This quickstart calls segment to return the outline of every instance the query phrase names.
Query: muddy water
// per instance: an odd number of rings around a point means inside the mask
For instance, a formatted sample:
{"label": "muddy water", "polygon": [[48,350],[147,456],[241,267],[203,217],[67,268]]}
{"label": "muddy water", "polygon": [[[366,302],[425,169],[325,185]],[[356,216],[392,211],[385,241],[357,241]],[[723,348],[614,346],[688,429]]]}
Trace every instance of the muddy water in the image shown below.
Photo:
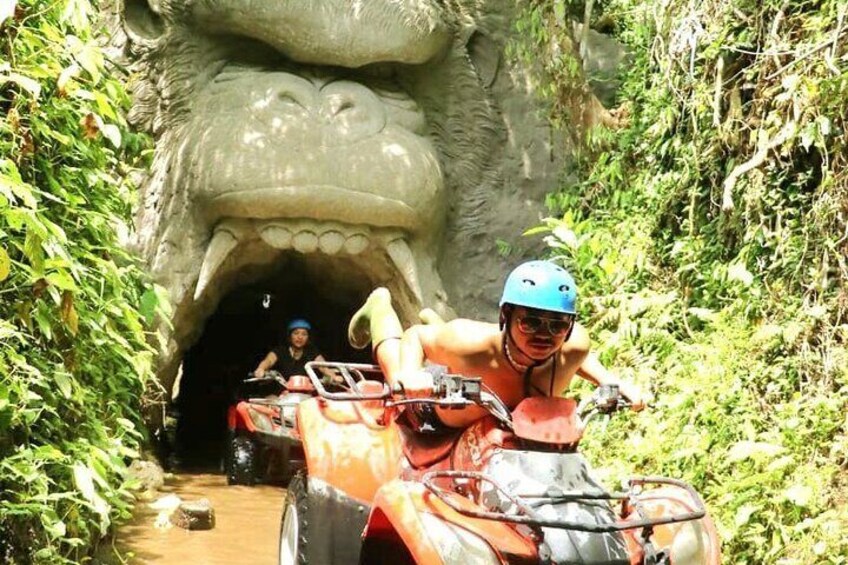
{"label": "muddy water", "polygon": [[[204,474],[179,474],[162,489],[162,496],[172,493],[187,501],[208,498],[215,511],[216,525],[211,531],[190,531],[177,527],[159,529],[154,526],[157,512],[144,503],[138,503],[136,515],[132,522],[120,528],[115,546],[125,559],[130,552],[129,564],[179,565],[192,564],[215,565],[247,564],[254,565],[277,565],[278,535],[285,491],[279,486],[261,485],[253,487],[227,485],[224,475]],[[113,557],[112,562],[121,563]]]}

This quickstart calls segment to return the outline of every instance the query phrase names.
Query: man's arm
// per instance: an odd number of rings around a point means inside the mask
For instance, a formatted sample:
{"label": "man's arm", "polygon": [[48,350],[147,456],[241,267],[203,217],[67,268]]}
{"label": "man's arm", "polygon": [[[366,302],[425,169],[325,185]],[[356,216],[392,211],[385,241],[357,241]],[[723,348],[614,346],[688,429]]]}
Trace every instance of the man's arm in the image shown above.
{"label": "man's arm", "polygon": [[433,384],[432,377],[422,371],[425,358],[425,352],[422,339],[432,339],[432,326],[416,325],[406,330],[401,337],[399,354],[395,365],[385,372],[387,383],[393,388],[397,383],[403,387],[406,395],[412,397],[423,397],[432,395]]}
{"label": "man's arm", "polygon": [[613,384],[618,385],[621,392],[632,404],[632,409],[636,411],[642,410],[645,406],[645,402],[638,387],[632,384],[622,380],[605,368],[595,353],[589,352],[584,359],[577,371],[577,375],[589,381],[597,386],[609,384]]}
{"label": "man's arm", "polygon": [[400,350],[400,357],[397,380],[403,385],[408,395],[413,396],[428,396],[432,394],[433,384],[431,376],[422,371],[425,359],[438,364],[451,365],[450,359],[458,354],[462,354],[462,347],[464,342],[461,329],[462,321],[456,320],[440,324],[416,325],[405,331],[401,339]]}

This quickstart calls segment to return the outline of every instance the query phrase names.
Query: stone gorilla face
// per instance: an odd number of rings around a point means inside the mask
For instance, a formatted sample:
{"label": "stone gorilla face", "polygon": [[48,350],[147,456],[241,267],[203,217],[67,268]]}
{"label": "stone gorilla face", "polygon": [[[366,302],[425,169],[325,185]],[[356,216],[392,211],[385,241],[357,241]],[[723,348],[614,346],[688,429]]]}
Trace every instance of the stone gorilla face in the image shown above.
{"label": "stone gorilla face", "polygon": [[[511,102],[511,109],[500,113],[492,95],[510,90],[512,79],[496,80],[511,2],[470,0],[441,3],[434,0],[125,0],[120,6],[127,51],[136,75],[132,120],[155,134],[156,151],[151,174],[142,189],[138,245],[150,261],[155,277],[169,289],[176,308],[171,346],[166,353],[165,373],[172,372],[182,350],[192,342],[221,297],[233,288],[296,264],[305,273],[315,273],[329,294],[345,294],[357,302],[373,285],[388,285],[407,319],[423,304],[450,317],[452,304],[472,313],[482,297],[501,282],[491,272],[504,270],[493,251],[500,230],[526,225],[539,207],[528,203],[548,188],[545,166],[528,172],[528,163],[547,160],[549,169],[556,169],[545,129],[526,115],[533,110],[528,91],[499,96]],[[523,185],[505,180],[502,164],[523,172]],[[510,122],[511,114],[537,128],[530,134]]]}
{"label": "stone gorilla face", "polygon": [[425,137],[423,114],[404,92],[379,92],[359,82],[298,76],[292,73],[224,68],[198,96],[185,129],[184,162],[188,189],[206,217],[215,222],[228,217],[263,218],[312,218],[399,228],[411,232],[429,232],[439,227],[442,197],[442,174],[434,148]]}

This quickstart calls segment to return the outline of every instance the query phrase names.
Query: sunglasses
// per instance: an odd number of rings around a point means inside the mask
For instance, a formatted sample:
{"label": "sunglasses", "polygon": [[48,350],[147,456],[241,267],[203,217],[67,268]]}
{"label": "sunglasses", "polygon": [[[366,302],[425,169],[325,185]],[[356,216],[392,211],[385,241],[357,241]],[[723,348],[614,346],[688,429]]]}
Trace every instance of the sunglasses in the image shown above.
{"label": "sunglasses", "polygon": [[546,333],[555,336],[562,335],[568,332],[571,328],[573,324],[573,318],[568,318],[564,319],[558,318],[551,318],[532,315],[527,315],[522,317],[517,317],[517,327],[523,333],[528,334],[541,333],[544,327]]}

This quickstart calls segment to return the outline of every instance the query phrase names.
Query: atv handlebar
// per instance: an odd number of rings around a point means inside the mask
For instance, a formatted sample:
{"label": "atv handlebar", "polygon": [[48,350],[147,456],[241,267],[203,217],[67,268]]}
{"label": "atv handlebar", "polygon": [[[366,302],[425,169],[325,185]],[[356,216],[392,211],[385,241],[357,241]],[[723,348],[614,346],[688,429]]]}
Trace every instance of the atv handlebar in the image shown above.
{"label": "atv handlebar", "polygon": [[593,393],[579,404],[577,412],[582,422],[582,429],[586,428],[592,419],[599,415],[610,415],[622,409],[628,408],[633,405],[628,399],[623,396],[617,384],[605,384],[597,387]]}
{"label": "atv handlebar", "polygon": [[[305,369],[319,396],[330,400],[343,401],[376,400],[386,401],[386,406],[399,406],[407,404],[431,404],[451,409],[460,409],[472,405],[484,408],[505,425],[512,428],[512,416],[510,410],[497,395],[488,390],[481,377],[472,377],[449,373],[447,367],[440,365],[428,365],[422,369],[432,376],[434,385],[432,397],[410,398],[405,396],[402,384],[396,382],[391,389],[383,382],[380,393],[363,391],[358,384],[367,381],[365,374],[383,374],[377,365],[319,361],[313,361],[306,364]],[[617,384],[605,384],[597,387],[592,395],[580,403],[578,411],[584,429],[593,418],[600,414],[610,414],[631,406],[631,402],[624,397]],[[337,371],[342,377],[349,391],[343,392],[328,392],[316,370],[321,368],[329,368]]]}
{"label": "atv handlebar", "polygon": [[472,405],[482,407],[504,424],[512,428],[512,419],[511,412],[498,396],[488,390],[481,377],[470,377],[458,374],[448,373],[448,368],[441,365],[428,365],[422,369],[433,377],[433,397],[427,398],[405,398],[402,384],[396,383],[392,390],[394,398],[399,398],[388,403],[393,406],[416,403],[431,404],[450,409],[459,409]]}
{"label": "atv handlebar", "polygon": [[279,372],[272,370],[266,370],[263,377],[255,377],[253,372],[248,373],[249,378],[243,380],[242,383],[247,383],[266,382],[273,381],[277,382],[285,387],[286,381]]}

